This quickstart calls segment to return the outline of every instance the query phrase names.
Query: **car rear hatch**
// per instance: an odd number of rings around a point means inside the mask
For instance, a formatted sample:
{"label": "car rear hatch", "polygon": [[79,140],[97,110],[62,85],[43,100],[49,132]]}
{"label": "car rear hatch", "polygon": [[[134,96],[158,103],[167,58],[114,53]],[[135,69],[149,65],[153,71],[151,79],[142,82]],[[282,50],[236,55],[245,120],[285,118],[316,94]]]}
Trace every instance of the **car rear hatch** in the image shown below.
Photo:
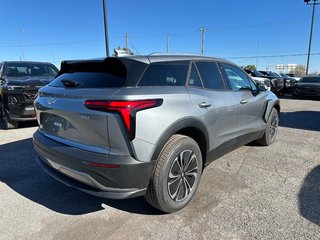
{"label": "car rear hatch", "polygon": [[54,81],[44,88],[40,89],[39,96],[35,103],[37,117],[40,127],[39,131],[49,138],[67,145],[86,150],[101,153],[109,153],[110,149],[108,130],[108,120],[115,117],[114,113],[99,111],[88,109],[85,105],[86,100],[90,99],[99,100],[110,100],[118,90],[124,87],[126,83],[127,73],[127,69],[123,63],[118,59],[114,58],[108,58],[105,60],[85,61],[73,62],[63,62],[58,76]]}

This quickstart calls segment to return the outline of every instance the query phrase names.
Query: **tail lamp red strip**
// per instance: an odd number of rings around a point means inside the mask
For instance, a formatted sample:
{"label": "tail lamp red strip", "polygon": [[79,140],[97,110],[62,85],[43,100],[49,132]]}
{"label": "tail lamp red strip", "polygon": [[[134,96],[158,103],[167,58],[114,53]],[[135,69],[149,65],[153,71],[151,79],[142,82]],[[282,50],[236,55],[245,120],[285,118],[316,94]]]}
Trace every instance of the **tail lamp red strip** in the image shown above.
{"label": "tail lamp red strip", "polygon": [[134,137],[135,123],[135,118],[136,112],[147,109],[159,106],[162,104],[163,100],[161,99],[148,99],[146,100],[135,100],[129,101],[97,100],[88,100],[85,102],[85,106],[90,109],[94,110],[110,112],[116,112],[120,114],[122,118],[128,134],[131,141]]}

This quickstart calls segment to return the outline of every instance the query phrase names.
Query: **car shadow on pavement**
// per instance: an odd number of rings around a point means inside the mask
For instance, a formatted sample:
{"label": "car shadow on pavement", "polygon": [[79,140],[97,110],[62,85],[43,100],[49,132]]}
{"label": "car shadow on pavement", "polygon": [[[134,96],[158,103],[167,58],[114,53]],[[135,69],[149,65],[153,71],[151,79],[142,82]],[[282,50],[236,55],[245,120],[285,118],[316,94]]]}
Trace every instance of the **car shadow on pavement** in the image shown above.
{"label": "car shadow on pavement", "polygon": [[279,125],[283,127],[294,128],[299,129],[316,131],[320,131],[320,111],[297,111],[295,112],[281,112],[280,114],[280,118]]}
{"label": "car shadow on pavement", "polygon": [[299,206],[300,214],[305,218],[314,223],[318,225],[320,225],[320,165],[318,165],[318,166],[311,170],[311,171],[305,178],[301,187],[299,194]]}
{"label": "car shadow on pavement", "polygon": [[[19,124],[19,128],[25,128],[34,127],[38,126],[38,125],[37,121],[27,121],[25,122],[20,122]],[[4,128],[3,123],[0,119],[0,131],[1,129],[3,130]]]}
{"label": "car shadow on pavement", "polygon": [[151,207],[142,197],[124,200],[113,200],[95,197],[81,192],[72,188],[68,187],[46,174],[37,163],[35,159],[36,154],[33,148],[32,138],[22,140],[6,144],[0,145],[0,180],[13,190],[21,195],[58,213],[73,215],[80,215],[103,210],[102,204],[128,212],[150,215],[157,215],[162,213]]}

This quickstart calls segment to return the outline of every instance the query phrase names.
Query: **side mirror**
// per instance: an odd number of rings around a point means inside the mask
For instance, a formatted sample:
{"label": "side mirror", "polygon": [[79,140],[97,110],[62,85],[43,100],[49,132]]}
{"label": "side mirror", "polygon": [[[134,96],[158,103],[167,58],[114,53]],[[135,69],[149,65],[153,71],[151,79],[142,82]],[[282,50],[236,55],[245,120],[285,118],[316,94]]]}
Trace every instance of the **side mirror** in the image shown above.
{"label": "side mirror", "polygon": [[257,87],[258,91],[267,91],[268,90],[266,86],[263,84],[259,83],[258,85],[257,83]]}

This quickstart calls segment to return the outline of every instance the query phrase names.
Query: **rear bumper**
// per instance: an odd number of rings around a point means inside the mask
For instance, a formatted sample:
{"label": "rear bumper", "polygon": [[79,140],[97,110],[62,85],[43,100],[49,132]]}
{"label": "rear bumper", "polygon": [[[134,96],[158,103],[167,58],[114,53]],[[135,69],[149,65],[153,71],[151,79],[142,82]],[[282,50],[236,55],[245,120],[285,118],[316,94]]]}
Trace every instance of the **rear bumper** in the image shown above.
{"label": "rear bumper", "polygon": [[[37,159],[40,165],[47,173],[61,182],[67,185],[92,195],[106,198],[121,199],[134,197],[144,195],[153,171],[154,162],[147,163],[138,161],[130,156],[114,156],[86,151],[61,144],[46,137],[37,131],[34,135],[34,146],[38,155]],[[118,168],[104,168],[88,165],[92,162],[102,164],[107,164],[118,165]]]}
{"label": "rear bumper", "polygon": [[293,90],[293,94],[298,96],[307,97],[320,97],[320,89],[308,89],[294,88]]}

